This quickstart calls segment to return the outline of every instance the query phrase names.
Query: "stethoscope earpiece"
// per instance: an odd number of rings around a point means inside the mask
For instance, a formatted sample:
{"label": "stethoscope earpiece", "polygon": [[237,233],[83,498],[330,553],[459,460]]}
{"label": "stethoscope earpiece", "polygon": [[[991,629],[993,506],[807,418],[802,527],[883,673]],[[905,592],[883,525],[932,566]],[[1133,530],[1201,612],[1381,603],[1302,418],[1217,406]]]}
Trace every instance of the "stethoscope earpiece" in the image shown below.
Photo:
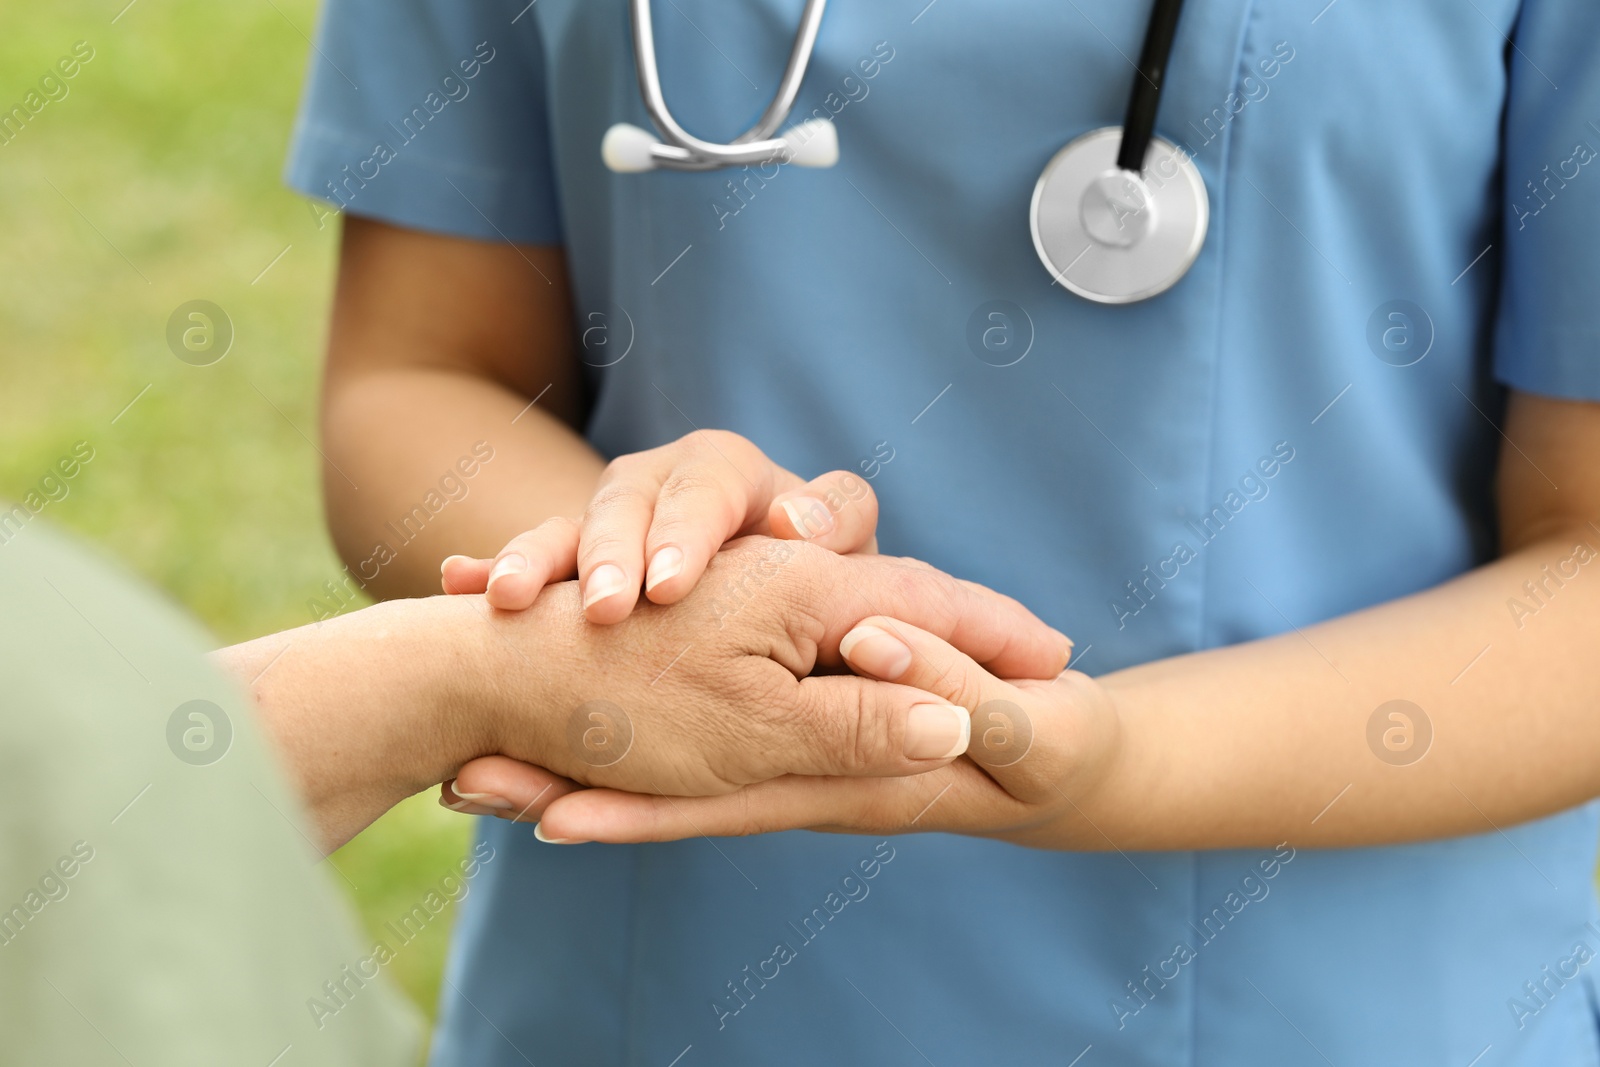
{"label": "stethoscope earpiece", "polygon": [[611,171],[619,173],[642,173],[655,169],[656,164],[652,156],[652,150],[657,143],[656,138],[646,130],[628,123],[617,123],[610,127],[602,139],[601,152],[604,163]]}
{"label": "stethoscope earpiece", "polygon": [[[629,123],[617,123],[608,129],[602,140],[601,151],[603,163],[615,173],[641,173],[678,163],[680,169],[707,169],[682,167],[681,148],[664,144],[647,130]],[[781,162],[809,168],[827,168],[835,165],[840,157],[836,126],[829,119],[813,119],[796,125],[774,140],[776,148],[762,158],[749,160],[753,163]]]}

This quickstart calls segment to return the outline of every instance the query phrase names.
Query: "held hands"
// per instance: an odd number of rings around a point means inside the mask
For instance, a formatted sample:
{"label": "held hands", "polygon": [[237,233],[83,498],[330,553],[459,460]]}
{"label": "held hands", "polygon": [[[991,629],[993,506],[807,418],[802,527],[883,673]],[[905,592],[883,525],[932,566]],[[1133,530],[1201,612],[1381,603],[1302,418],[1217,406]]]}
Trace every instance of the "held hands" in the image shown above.
{"label": "held hands", "polygon": [[[1007,834],[1049,819],[1073,802],[1057,784],[1068,777],[1079,790],[1115,738],[1115,717],[1093,699],[1095,684],[1075,672],[1059,677],[1071,645],[1013,601],[910,560],[859,560],[855,574],[837,572],[844,562],[808,546],[752,539],[718,556],[724,540],[755,532],[842,552],[873,552],[877,502],[866,483],[842,471],[805,483],[737,435],[711,431],[611,463],[581,525],[556,519],[515,539],[492,561],[452,557],[442,569],[447,592],[484,592],[490,606],[515,612],[533,605],[545,584],[579,574],[583,613],[590,622],[621,624],[636,606],[641,585],[653,605],[683,603],[671,613],[652,612],[643,631],[616,637],[590,630],[594,644],[614,643],[623,659],[645,639],[674,631],[688,656],[693,630],[736,628],[733,658],[713,659],[708,674],[673,666],[684,711],[666,714],[661,691],[646,696],[657,717],[649,755],[622,766],[637,739],[635,715],[603,698],[575,709],[574,764],[515,752],[472,760],[441,791],[441,803],[458,810],[530,821],[554,815],[540,836],[613,841],[658,840],[693,834],[703,814],[707,833],[748,833],[802,826],[867,830],[947,829]],[[782,569],[803,549],[802,565],[783,588],[766,588],[763,563],[747,561],[754,542]],[[807,675],[843,662],[878,682]],[[1058,709],[1050,698],[1066,690],[1083,697],[1078,711]],[[1057,680],[1006,684],[979,664],[1002,676]],[[580,640],[572,651],[579,662],[596,650]],[[966,748],[970,722],[972,758],[948,762]],[[577,599],[569,585],[545,599]],[[583,739],[610,747],[599,760]],[[607,789],[583,791],[567,776]],[[745,558],[738,578],[724,575]]]}
{"label": "held hands", "polygon": [[457,789],[490,791],[511,809],[491,812],[538,822],[541,838],[562,843],[663,841],[702,835],[742,835],[800,828],[853,833],[955,832],[1047,847],[1104,847],[1089,812],[1115,772],[1120,752],[1119,718],[1112,695],[1097,682],[1076,671],[1064,671],[1054,680],[1003,681],[934,633],[881,615],[865,619],[842,639],[844,658],[859,674],[925,690],[972,712],[972,739],[964,757],[915,777],[830,778],[792,775],[752,784],[725,795],[672,800],[611,789],[550,790],[551,778],[540,769],[502,760],[478,760],[461,770]]}
{"label": "held hands", "polygon": [[[948,762],[966,749],[971,722],[966,711],[910,686],[837,673],[839,643],[858,619],[881,612],[912,620],[1004,674],[1054,676],[1071,652],[1069,642],[1010,599],[910,561],[874,556],[840,556],[809,544],[749,536],[725,547],[709,564],[699,585],[672,607],[645,604],[620,623],[598,627],[582,619],[577,583],[554,584],[526,612],[488,612],[479,642],[497,692],[487,703],[500,753],[586,785],[684,797],[717,795],[785,774],[841,776],[918,774]],[[456,796],[490,809],[503,806],[457,792]],[[469,795],[494,792],[473,783],[460,788]],[[484,712],[463,705],[462,716]]]}

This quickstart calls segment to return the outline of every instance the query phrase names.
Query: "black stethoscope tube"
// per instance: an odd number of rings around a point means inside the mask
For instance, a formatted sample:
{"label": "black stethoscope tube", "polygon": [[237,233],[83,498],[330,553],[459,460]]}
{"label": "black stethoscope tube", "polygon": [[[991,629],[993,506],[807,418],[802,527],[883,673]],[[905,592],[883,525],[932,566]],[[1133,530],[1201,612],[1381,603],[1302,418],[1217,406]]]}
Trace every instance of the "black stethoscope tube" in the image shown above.
{"label": "black stethoscope tube", "polygon": [[1153,136],[1155,123],[1183,0],[1156,0],[1147,29],[1123,127],[1123,134],[1116,165],[1122,170],[1140,173]]}

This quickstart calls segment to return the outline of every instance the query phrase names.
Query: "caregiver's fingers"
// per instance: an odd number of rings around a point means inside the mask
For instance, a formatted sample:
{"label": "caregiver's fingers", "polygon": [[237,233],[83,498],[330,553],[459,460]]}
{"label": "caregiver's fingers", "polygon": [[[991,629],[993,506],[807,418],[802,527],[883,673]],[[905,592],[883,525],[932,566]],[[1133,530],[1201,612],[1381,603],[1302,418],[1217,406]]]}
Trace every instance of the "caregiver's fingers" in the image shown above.
{"label": "caregiver's fingers", "polygon": [[[826,623],[821,643],[825,664],[846,632],[864,615],[878,614],[906,620],[948,641],[1000,677],[1049,679],[1060,675],[1072,651],[1072,642],[1062,633],[1050,627],[1015,599],[972,582],[959,580],[923,562],[906,558],[847,556],[835,561],[813,560],[810,566],[823,572],[817,585],[812,587],[809,615]],[[828,570],[845,570],[842,578]]]}
{"label": "caregiver's fingers", "polygon": [[929,632],[891,618],[880,616],[864,619],[841,640],[840,654],[852,668],[865,675],[916,687],[971,711],[971,740],[966,754],[1018,800],[1036,804],[1058,796],[1058,783],[1070,770],[1070,739],[1063,736],[1062,720],[1039,690],[1022,690],[988,672],[973,659]]}
{"label": "caregiver's fingers", "polygon": [[647,598],[656,604],[672,604],[686,596],[701,579],[708,563],[725,542],[742,534],[766,532],[766,516],[774,494],[800,485],[800,478],[773,463],[746,441],[735,446],[726,435],[707,438],[702,447],[674,466],[661,486],[643,548],[648,564],[644,585]]}
{"label": "caregiver's fingers", "polygon": [[892,808],[889,822],[895,829],[905,824],[924,791],[933,797],[940,791],[929,782],[919,789],[901,788],[902,783],[922,783],[924,779],[832,779],[792,776],[750,785],[736,792],[712,797],[661,797],[604,789],[583,790],[551,804],[540,821],[539,837],[556,844],[574,844],[583,842],[640,843],[708,836],[737,836],[823,826],[845,826],[864,833],[884,827],[865,823],[866,814]]}
{"label": "caregiver's fingers", "polygon": [[838,553],[876,552],[875,532],[879,514],[879,506],[875,493],[866,481],[850,471],[830,472],[775,497],[768,510],[767,518],[773,537],[805,540]]}
{"label": "caregiver's fingers", "polygon": [[572,519],[556,517],[514,538],[494,557],[480,558],[452,554],[441,563],[441,587],[446,594],[486,594],[490,605],[506,610],[520,610],[531,606],[544,585],[573,578],[580,529]]}
{"label": "caregiver's fingers", "polygon": [[566,580],[572,576],[576,565],[580,527],[572,519],[556,517],[512,539],[495,558],[485,581],[486,601],[496,609],[517,611],[530,607],[547,584]]}
{"label": "caregiver's fingers", "polygon": [[612,624],[627,618],[636,604],[644,578],[644,543],[664,474],[655,464],[652,452],[621,457],[607,466],[601,485],[584,513],[578,557],[578,570],[585,617],[593,623]]}
{"label": "caregiver's fingers", "polygon": [[444,593],[452,595],[465,594],[483,594],[486,590],[489,575],[495,562],[493,558],[477,558],[460,555],[451,555],[441,563],[441,586]]}
{"label": "caregiver's fingers", "polygon": [[441,785],[440,805],[467,814],[490,815],[511,821],[538,822],[546,808],[558,798],[583,789],[579,784],[541,768],[502,756],[495,755],[473,759],[460,769],[456,778]]}

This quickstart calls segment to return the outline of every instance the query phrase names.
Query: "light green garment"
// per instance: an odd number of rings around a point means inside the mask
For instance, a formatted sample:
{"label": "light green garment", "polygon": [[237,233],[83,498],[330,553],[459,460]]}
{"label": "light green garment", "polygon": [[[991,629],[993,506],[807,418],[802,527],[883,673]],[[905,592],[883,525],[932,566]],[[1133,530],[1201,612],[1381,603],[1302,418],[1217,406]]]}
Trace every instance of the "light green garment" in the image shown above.
{"label": "light green garment", "polygon": [[[418,1060],[418,1019],[380,976],[366,980],[345,969],[367,955],[333,879],[308,838],[301,809],[259,733],[247,697],[202,658],[207,638],[181,613],[60,534],[34,523],[0,546],[0,899],[0,1064],[278,1066],[413,1064]],[[311,1011],[312,998],[337,1011]],[[330,998],[327,981],[344,987]]]}

